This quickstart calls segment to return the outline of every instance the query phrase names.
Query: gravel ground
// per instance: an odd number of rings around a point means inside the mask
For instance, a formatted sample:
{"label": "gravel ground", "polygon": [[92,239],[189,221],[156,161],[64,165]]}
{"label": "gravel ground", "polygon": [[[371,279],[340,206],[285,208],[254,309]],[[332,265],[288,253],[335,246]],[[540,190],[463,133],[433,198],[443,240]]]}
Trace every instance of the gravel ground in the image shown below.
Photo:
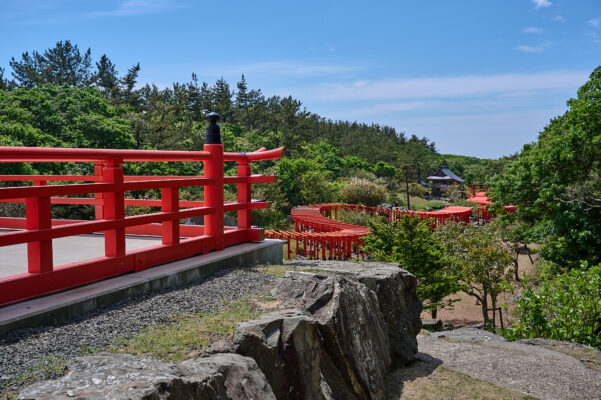
{"label": "gravel ground", "polygon": [[52,326],[15,331],[0,339],[0,393],[8,389],[15,389],[8,385],[8,381],[29,370],[42,360],[50,356],[67,359],[79,356],[87,349],[102,348],[110,344],[113,339],[123,337],[131,337],[150,325],[172,323],[174,316],[205,312],[218,309],[224,300],[236,300],[247,295],[261,291],[274,282],[274,276],[252,270],[241,273],[231,270],[217,272],[202,282],[178,289],[150,293],[123,300],[107,308],[81,316],[70,322],[56,327]]}

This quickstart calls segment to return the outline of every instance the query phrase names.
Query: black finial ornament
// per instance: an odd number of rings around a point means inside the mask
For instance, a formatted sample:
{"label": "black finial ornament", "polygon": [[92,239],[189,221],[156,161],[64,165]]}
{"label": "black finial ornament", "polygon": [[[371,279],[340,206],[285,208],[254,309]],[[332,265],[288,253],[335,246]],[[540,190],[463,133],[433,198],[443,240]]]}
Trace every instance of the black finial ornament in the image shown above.
{"label": "black finial ornament", "polygon": [[210,122],[206,130],[206,137],[205,144],[222,144],[220,129],[219,125],[216,124],[220,120],[220,116],[217,112],[212,112],[206,115],[207,120]]}

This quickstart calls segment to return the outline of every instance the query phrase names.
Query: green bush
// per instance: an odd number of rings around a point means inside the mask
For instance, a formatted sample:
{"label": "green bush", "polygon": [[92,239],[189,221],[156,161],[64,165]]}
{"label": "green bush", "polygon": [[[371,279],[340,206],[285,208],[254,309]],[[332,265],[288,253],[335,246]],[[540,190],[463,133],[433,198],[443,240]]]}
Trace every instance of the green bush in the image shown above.
{"label": "green bush", "polygon": [[385,188],[366,179],[352,178],[348,184],[342,188],[340,195],[343,202],[350,204],[362,204],[368,206],[376,206],[383,202],[386,197],[386,190]]}
{"label": "green bush", "polygon": [[430,311],[433,318],[436,318],[438,309],[449,306],[454,300],[444,301],[445,297],[456,292],[460,289],[458,278],[450,269],[445,261],[442,247],[430,230],[429,222],[405,216],[389,225],[385,218],[370,223],[371,233],[364,240],[364,250],[369,252],[371,258],[377,261],[394,262],[399,262],[401,267],[415,275],[418,281],[417,294],[424,303],[424,308]]}
{"label": "green bush", "polygon": [[379,221],[380,217],[373,217],[369,214],[364,212],[348,210],[339,209],[337,213],[337,220],[343,222],[355,225],[364,226],[369,226],[369,224]]}
{"label": "green bush", "polygon": [[508,330],[502,333],[511,340],[523,338],[534,338],[538,337],[584,343],[601,349],[601,264],[587,269],[587,265],[583,264],[580,269],[573,269],[561,275],[543,278],[537,287],[528,286],[526,280],[523,284],[522,297],[516,301],[518,308],[519,321],[513,324],[513,330]]}

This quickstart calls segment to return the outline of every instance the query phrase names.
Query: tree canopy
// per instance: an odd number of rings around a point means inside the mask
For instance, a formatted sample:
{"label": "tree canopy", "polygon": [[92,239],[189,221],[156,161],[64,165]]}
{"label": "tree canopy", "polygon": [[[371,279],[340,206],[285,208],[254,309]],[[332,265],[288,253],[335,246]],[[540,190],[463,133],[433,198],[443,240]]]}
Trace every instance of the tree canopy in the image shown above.
{"label": "tree canopy", "polygon": [[494,195],[499,202],[506,204],[512,203],[519,206],[517,216],[530,227],[527,233],[530,239],[543,243],[542,252],[543,256],[557,265],[576,268],[583,260],[593,265],[601,262],[601,66],[592,71],[589,80],[577,91],[577,97],[567,101],[568,110],[562,115],[552,119],[541,133],[535,143],[525,145],[517,160],[506,167],[505,172],[493,179]]}

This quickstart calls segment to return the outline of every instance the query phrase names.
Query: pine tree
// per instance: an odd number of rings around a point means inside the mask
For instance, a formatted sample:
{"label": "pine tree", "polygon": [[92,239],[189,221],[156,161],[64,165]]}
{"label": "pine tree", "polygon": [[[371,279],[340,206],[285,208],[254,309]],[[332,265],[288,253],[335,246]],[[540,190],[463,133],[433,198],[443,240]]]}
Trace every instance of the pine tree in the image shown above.
{"label": "pine tree", "polygon": [[140,95],[134,89],[137,82],[138,75],[140,70],[140,64],[138,63],[130,68],[129,67],[127,74],[122,78],[120,80],[122,95],[122,101],[126,104],[133,106],[136,110],[140,105]]}
{"label": "pine tree", "polygon": [[221,78],[217,80],[215,84],[211,90],[213,100],[214,110],[211,110],[220,114],[222,122],[232,122],[233,117],[232,100],[232,93],[229,85],[222,76]]}
{"label": "pine tree", "polygon": [[92,77],[92,81],[96,87],[98,87],[106,98],[110,99],[114,99],[117,97],[119,90],[119,81],[118,74],[116,70],[116,67],[105,54],[101,58],[99,62],[96,62],[96,66],[97,70]]}
{"label": "pine tree", "polygon": [[29,88],[47,83],[51,84],[75,86],[82,88],[86,87],[90,84],[91,74],[90,70],[91,66],[91,51],[89,48],[85,53],[81,54],[77,45],[72,45],[70,41],[58,41],[55,47],[45,50],[43,55],[34,50],[31,56],[28,52],[23,53],[20,62],[11,57],[10,65],[14,71],[13,76],[21,86]]}
{"label": "pine tree", "polygon": [[235,102],[236,112],[235,116],[237,121],[245,127],[247,131],[250,130],[249,122],[250,118],[250,114],[249,95],[247,86],[244,74],[241,75],[241,81],[237,83],[237,87],[238,91],[236,94],[236,98]]}

